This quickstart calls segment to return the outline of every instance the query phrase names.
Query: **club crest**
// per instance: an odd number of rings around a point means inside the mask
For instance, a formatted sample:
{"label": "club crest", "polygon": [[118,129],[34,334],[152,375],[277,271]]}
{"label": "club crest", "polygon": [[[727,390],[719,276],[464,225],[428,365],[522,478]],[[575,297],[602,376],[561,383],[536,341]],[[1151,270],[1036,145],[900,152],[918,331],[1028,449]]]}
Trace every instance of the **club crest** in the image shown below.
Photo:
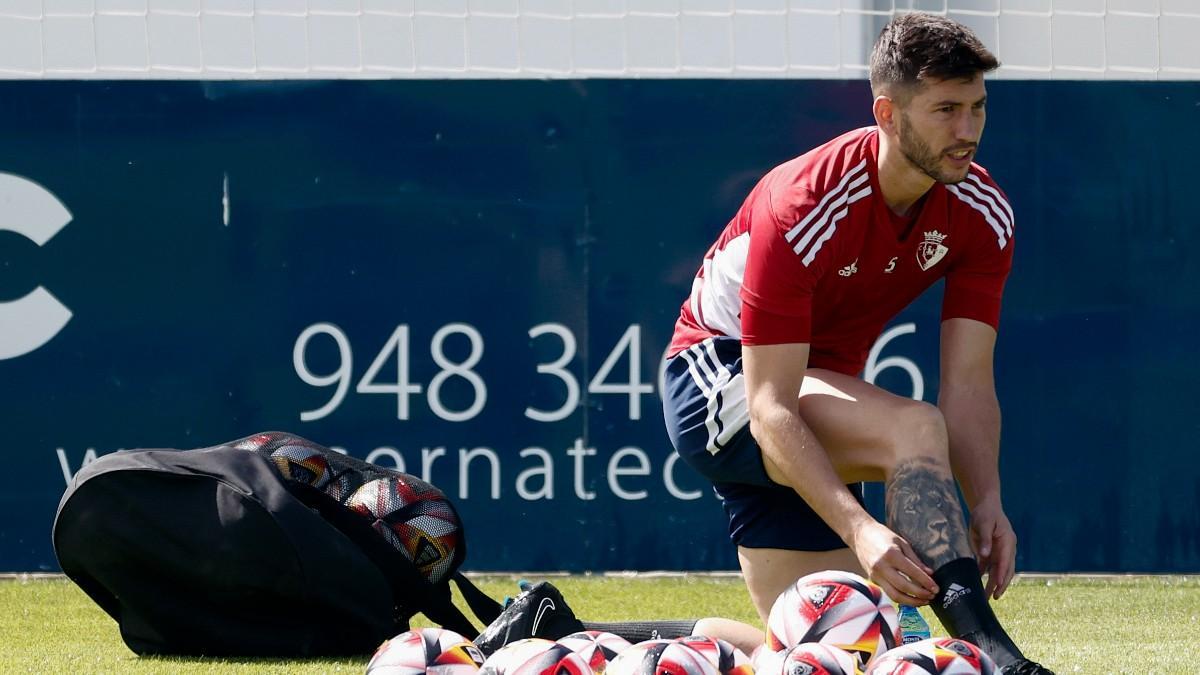
{"label": "club crest", "polygon": [[916,256],[918,264],[923,271],[927,271],[943,259],[950,249],[942,243],[948,236],[935,230],[924,233],[924,240],[918,247]]}

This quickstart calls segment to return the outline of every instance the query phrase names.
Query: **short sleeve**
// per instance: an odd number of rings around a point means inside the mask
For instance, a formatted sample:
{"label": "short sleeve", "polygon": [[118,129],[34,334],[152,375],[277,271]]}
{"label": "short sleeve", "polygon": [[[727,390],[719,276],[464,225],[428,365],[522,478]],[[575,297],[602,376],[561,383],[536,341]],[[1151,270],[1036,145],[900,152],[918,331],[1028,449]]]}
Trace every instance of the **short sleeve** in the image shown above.
{"label": "short sleeve", "polygon": [[750,242],[741,292],[742,307],[741,322],[743,345],[810,343],[812,330],[812,301],[818,275],[818,260],[805,265],[789,236],[792,227],[816,207],[816,202],[807,191],[797,192],[788,206],[786,220],[779,217],[769,190],[763,190],[742,214],[749,219]]}
{"label": "short sleeve", "polygon": [[998,329],[1003,290],[1012,265],[1014,244],[1012,237],[1006,238],[1004,248],[1000,247],[996,237],[984,236],[976,239],[968,253],[955,262],[947,274],[941,319],[966,318],[977,320]]}

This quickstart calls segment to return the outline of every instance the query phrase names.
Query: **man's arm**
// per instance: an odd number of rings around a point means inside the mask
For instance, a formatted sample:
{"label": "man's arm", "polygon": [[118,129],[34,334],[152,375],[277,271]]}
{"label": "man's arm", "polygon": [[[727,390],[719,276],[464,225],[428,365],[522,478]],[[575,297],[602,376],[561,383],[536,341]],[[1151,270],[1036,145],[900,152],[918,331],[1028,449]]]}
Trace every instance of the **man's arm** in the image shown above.
{"label": "man's arm", "polygon": [[893,598],[912,597],[930,599],[937,586],[929,575],[933,572],[922,563],[907,541],[871,517],[855,499],[836,472],[827,452],[799,414],[798,403],[809,353],[809,344],[743,346],[743,364],[750,415],[751,433],[762,450],[764,463],[772,480],[792,487],[853,551],[867,574]]}
{"label": "man's arm", "polygon": [[952,468],[965,496],[971,515],[971,542],[982,568],[988,575],[987,593],[997,599],[1005,592],[1015,572],[1016,536],[1002,508],[998,465],[1001,417],[994,384],[993,359],[996,331],[988,324],[970,319],[954,318],[943,321],[941,335],[941,376],[938,403],[946,422]]}

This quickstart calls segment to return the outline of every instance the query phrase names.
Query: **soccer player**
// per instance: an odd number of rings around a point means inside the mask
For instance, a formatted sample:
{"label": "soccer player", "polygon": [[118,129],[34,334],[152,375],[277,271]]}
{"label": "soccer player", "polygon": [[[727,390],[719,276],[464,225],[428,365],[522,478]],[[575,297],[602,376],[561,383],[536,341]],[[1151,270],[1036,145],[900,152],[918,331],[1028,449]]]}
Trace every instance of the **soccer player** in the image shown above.
{"label": "soccer player", "polygon": [[[948,631],[981,646],[1009,674],[1051,673],[1023,656],[992,613],[988,597],[1001,598],[1014,575],[1016,537],[1002,507],[998,465],[1000,413],[993,382],[993,353],[1003,288],[1013,256],[1014,214],[1006,196],[983,168],[973,162],[987,117],[984,75],[999,64],[969,29],[947,18],[918,12],[897,15],[879,35],[869,62],[875,126],[851,131],[771,170],[755,187],[706,255],[680,314],[670,349],[664,402],[669,434],[681,457],[713,482],[724,505],[750,596],[764,622],[776,596],[803,574],[828,568],[864,572],[898,602],[930,605]],[[937,406],[894,395],[857,378],[873,342],[889,320],[939,279],[945,280],[941,330],[941,381]],[[887,524],[875,521],[862,507],[861,481],[885,481]],[[968,531],[955,488],[956,477],[971,510]]]}

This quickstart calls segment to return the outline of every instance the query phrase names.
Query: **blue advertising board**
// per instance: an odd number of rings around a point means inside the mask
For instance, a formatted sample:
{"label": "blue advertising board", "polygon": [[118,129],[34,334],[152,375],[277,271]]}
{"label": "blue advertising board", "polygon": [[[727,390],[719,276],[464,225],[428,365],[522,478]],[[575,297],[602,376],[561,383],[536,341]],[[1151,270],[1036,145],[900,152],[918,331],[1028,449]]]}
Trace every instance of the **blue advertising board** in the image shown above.
{"label": "blue advertising board", "polygon": [[[720,505],[701,479],[671,454],[658,398],[660,359],[700,258],[757,179],[771,167],[848,129],[870,123],[868,87],[861,81],[589,81],[180,82],[0,82],[0,460],[0,571],[57,570],[49,535],[56,504],[70,476],[94,457],[126,447],[203,447],[269,429],[281,429],[429,479],[454,498],[468,527],[471,570],[733,569],[737,566]],[[1021,541],[1018,568],[1042,571],[1200,572],[1200,465],[1196,461],[1200,268],[1188,195],[1198,182],[1200,83],[1000,82],[989,84],[989,122],[979,159],[1005,188],[1017,212],[1016,262],[1007,293],[997,357],[999,395],[1005,412],[1002,469],[1006,504]],[[907,309],[880,339],[868,376],[899,393],[937,400],[937,291]]]}

